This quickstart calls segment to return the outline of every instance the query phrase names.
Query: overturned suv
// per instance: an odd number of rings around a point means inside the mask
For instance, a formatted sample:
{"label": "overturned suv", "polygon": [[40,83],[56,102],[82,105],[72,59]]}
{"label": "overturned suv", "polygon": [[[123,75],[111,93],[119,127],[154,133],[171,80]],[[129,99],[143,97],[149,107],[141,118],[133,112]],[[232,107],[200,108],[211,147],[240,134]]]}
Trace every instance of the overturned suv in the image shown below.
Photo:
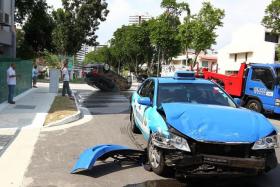
{"label": "overturned suv", "polygon": [[148,143],[148,160],[153,171],[159,175],[164,175],[174,169],[178,175],[189,176],[200,176],[223,175],[233,176],[252,175],[259,175],[269,171],[278,165],[275,150],[279,145],[279,137],[276,130],[273,126],[263,115],[240,107],[238,99],[233,99],[221,88],[216,84],[208,80],[196,79],[193,72],[177,72],[174,77],[164,78],[148,78],[133,95],[131,99],[131,126],[133,133],[141,132]]}

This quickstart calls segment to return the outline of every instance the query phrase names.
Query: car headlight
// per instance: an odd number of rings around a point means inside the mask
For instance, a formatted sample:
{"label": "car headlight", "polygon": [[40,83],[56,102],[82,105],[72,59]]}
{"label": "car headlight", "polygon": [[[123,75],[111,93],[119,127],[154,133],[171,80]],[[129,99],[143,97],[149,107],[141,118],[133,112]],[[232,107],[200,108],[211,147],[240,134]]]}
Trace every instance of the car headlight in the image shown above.
{"label": "car headlight", "polygon": [[170,132],[168,137],[166,137],[162,134],[158,132],[153,134],[152,133],[151,139],[152,137],[152,141],[155,146],[160,147],[166,149],[178,149],[184,151],[191,152],[191,150],[186,139],[176,135]]}
{"label": "car headlight", "polygon": [[255,142],[254,146],[251,148],[254,150],[271,149],[274,149],[279,147],[280,145],[279,146],[280,140],[279,135],[274,135],[272,136],[266,137],[259,140],[260,141]]}

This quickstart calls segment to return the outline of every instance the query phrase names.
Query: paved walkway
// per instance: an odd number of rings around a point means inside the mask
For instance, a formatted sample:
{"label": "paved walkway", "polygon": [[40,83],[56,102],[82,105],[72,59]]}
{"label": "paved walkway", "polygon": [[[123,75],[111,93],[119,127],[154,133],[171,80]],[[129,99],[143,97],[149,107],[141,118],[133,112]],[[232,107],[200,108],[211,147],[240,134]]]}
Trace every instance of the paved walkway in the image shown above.
{"label": "paved walkway", "polygon": [[6,103],[0,104],[0,171],[1,177],[0,186],[20,186],[24,175],[25,170],[29,163],[32,155],[33,149],[48,112],[56,94],[48,93],[48,84],[38,84],[39,88],[37,89],[32,89],[26,92],[15,99],[17,105],[10,105]]}

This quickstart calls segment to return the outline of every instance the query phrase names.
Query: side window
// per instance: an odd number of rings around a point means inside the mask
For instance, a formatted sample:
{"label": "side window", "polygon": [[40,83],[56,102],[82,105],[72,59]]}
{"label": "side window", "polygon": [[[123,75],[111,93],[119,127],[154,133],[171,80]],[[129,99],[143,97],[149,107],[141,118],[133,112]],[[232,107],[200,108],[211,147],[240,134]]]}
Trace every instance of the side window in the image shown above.
{"label": "side window", "polygon": [[274,79],[274,78],[271,71],[269,69],[265,68],[254,68],[252,74],[252,80],[256,81],[260,81],[263,82],[266,87],[271,90],[273,89]]}
{"label": "side window", "polygon": [[149,80],[147,80],[142,86],[139,91],[138,94],[142,97],[148,97],[149,86],[151,81]]}
{"label": "side window", "polygon": [[152,100],[153,100],[154,94],[154,90],[155,86],[154,81],[151,81],[149,85],[148,92],[147,98],[148,97]]}

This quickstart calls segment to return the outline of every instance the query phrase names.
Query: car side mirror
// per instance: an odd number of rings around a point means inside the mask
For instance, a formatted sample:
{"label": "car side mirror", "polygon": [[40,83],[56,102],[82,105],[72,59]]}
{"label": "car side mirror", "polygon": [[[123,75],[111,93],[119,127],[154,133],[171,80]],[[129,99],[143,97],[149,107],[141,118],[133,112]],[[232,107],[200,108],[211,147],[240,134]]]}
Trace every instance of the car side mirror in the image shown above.
{"label": "car side mirror", "polygon": [[136,101],[141,105],[148,106],[152,106],[152,103],[150,98],[148,97],[141,97],[143,98],[140,98]]}
{"label": "car side mirror", "polygon": [[234,102],[240,107],[242,104],[242,100],[238,98],[234,98]]}

